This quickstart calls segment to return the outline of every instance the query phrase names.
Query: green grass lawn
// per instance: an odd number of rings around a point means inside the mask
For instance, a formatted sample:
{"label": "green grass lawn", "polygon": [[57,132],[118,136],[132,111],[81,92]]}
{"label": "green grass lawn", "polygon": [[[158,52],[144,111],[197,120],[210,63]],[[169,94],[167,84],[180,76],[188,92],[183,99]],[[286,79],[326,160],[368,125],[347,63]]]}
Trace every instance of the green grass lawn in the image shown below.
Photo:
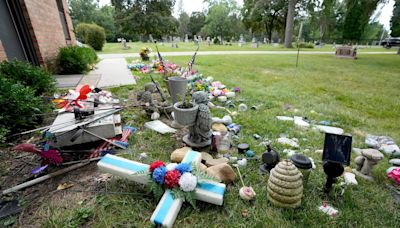
{"label": "green grass lawn", "polygon": [[[289,49],[285,48],[281,45],[277,46],[270,45],[266,45],[262,44],[259,48],[252,48],[251,43],[247,42],[243,47],[239,47],[237,43],[233,44],[232,46],[218,45],[214,45],[208,46],[203,43],[200,47],[200,51],[293,51],[298,49]],[[156,49],[155,44],[149,43],[134,42],[127,45],[132,48],[125,50],[122,49],[122,43],[106,43],[101,52],[98,52],[98,54],[123,53],[138,53],[142,47],[150,47],[154,52]],[[192,43],[184,43],[182,42],[178,44],[180,48],[172,48],[171,44],[167,43],[158,45],[161,52],[176,52],[191,51],[195,51],[197,47]],[[394,52],[398,50],[396,48],[388,49],[377,46],[373,46],[366,48],[360,48],[358,52],[366,52],[364,51],[372,52],[383,51]],[[326,45],[321,48],[306,49],[306,48],[301,49],[301,51],[334,51],[333,45]]]}
{"label": "green grass lawn", "polygon": [[[274,141],[282,133],[299,138],[300,147],[298,151],[314,158],[317,166],[304,189],[304,198],[300,208],[293,210],[285,210],[274,207],[266,198],[268,176],[262,176],[258,174],[259,161],[251,160],[246,167],[241,170],[245,183],[253,187],[257,194],[256,200],[252,202],[244,202],[239,197],[240,181],[228,186],[223,207],[198,202],[197,209],[193,209],[185,203],[175,222],[175,227],[400,227],[400,206],[396,205],[386,186],[387,182],[385,171],[389,166],[387,158],[380,162],[373,171],[376,182],[372,183],[357,178],[360,185],[346,188],[343,196],[338,190],[332,191],[328,203],[339,209],[337,218],[331,218],[316,209],[322,204],[321,192],[326,178],[321,165],[321,155],[313,152],[318,149],[322,149],[324,135],[314,131],[301,131],[290,123],[277,121],[275,115],[293,115],[306,116],[314,121],[329,120],[353,135],[353,147],[364,147],[364,137],[365,133],[389,135],[400,143],[399,121],[400,117],[400,55],[360,55],[359,60],[340,59],[327,55],[300,56],[299,67],[295,69],[296,57],[279,55],[269,56],[249,56],[199,56],[195,65],[204,75],[209,75],[231,87],[240,86],[243,91],[238,98],[243,98],[248,106],[263,104],[261,108],[256,111],[249,110],[234,117],[234,122],[242,125],[242,130],[239,135],[240,141],[249,143],[259,156],[265,149],[251,136],[255,133]],[[133,193],[137,195],[95,195],[70,209],[55,207],[45,202],[37,210],[35,216],[40,217],[44,227],[64,227],[79,224],[95,227],[150,227],[150,217],[158,202],[153,196],[140,186],[125,180],[113,178],[107,185],[107,190]],[[123,113],[123,120],[139,128],[139,132],[130,139],[130,149],[134,150],[134,155],[123,154],[124,157],[137,159],[139,153],[146,152],[149,156],[148,162],[157,159],[168,160],[171,152],[181,144],[169,135],[161,135],[143,128],[144,122],[148,120],[138,109],[131,108]],[[141,75],[137,85],[117,88],[112,90],[121,100],[131,98],[129,92],[142,90],[145,83],[150,81],[148,75]],[[283,110],[283,104],[290,104],[299,110],[296,114]],[[182,64],[188,62],[188,57],[172,57],[168,59]],[[284,148],[273,141],[273,147],[281,152]],[[213,115],[221,117],[226,113],[213,110]],[[159,75],[156,79],[161,80]]]}

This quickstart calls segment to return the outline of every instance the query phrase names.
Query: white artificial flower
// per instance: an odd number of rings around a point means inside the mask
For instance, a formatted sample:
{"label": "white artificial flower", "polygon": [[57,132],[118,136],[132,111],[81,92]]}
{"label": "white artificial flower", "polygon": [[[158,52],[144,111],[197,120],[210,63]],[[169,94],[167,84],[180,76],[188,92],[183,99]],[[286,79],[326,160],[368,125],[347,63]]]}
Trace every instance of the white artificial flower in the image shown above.
{"label": "white artificial flower", "polygon": [[181,175],[179,182],[180,188],[183,191],[187,192],[192,191],[196,188],[197,184],[197,177],[190,173],[187,172]]}
{"label": "white artificial flower", "polygon": [[176,163],[171,163],[166,165],[166,169],[169,171],[176,169],[176,168],[178,164]]}

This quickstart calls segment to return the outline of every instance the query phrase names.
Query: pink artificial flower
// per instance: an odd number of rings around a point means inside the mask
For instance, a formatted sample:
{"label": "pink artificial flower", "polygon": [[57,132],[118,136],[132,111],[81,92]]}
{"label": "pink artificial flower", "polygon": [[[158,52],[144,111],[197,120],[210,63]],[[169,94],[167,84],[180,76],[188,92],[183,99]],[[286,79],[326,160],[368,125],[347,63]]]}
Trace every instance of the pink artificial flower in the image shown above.
{"label": "pink artificial flower", "polygon": [[398,184],[400,185],[400,167],[398,168],[396,168],[392,170],[392,171],[387,174],[388,178],[393,180]]}
{"label": "pink artificial flower", "polygon": [[240,197],[245,200],[252,200],[256,195],[256,194],[252,187],[245,186],[241,188],[239,192]]}

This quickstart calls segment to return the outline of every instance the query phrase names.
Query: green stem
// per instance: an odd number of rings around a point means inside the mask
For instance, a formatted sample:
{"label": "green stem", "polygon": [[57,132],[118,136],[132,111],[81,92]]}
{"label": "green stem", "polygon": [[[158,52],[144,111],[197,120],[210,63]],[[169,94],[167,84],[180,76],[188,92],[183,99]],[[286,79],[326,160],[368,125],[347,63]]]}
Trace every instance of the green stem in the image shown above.
{"label": "green stem", "polygon": [[243,181],[240,170],[238,166],[235,167],[237,168],[240,179],[243,186],[244,188],[245,186],[244,181]]}

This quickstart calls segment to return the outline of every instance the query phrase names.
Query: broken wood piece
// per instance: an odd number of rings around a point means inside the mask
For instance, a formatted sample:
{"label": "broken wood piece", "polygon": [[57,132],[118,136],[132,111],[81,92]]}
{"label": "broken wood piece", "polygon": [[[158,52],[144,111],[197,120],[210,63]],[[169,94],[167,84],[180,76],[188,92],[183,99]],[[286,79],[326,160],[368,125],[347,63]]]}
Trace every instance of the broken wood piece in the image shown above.
{"label": "broken wood piece", "polygon": [[53,173],[49,174],[43,176],[32,180],[15,186],[11,188],[4,190],[1,195],[4,195],[10,193],[15,192],[20,190],[31,186],[42,182],[53,177],[58,176],[60,175],[71,171],[77,169],[90,163],[91,162],[86,162],[84,163],[79,163],[63,169],[57,171]]}

